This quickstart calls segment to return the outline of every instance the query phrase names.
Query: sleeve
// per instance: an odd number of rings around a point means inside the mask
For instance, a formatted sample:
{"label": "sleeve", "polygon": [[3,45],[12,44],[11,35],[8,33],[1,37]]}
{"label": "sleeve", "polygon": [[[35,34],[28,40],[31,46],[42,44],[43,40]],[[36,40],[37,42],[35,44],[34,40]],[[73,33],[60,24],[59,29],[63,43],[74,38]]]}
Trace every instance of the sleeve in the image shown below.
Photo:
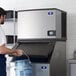
{"label": "sleeve", "polygon": [[6,44],[6,39],[5,35],[0,32],[0,46],[4,44]]}

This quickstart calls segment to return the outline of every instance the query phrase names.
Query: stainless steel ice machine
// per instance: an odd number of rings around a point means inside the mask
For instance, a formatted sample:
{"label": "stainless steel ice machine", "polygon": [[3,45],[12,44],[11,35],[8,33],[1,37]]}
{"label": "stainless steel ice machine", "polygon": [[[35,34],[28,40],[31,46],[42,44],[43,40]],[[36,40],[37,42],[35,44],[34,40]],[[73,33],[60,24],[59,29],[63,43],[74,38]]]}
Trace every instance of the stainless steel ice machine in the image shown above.
{"label": "stainless steel ice machine", "polygon": [[[45,9],[35,9],[23,10],[19,10],[18,13],[18,34],[17,43],[14,47],[14,49],[23,49],[25,53],[29,56],[31,61],[33,64],[33,76],[65,76],[66,74],[66,56],[65,49],[67,36],[66,38],[66,12],[56,8],[47,8]],[[23,59],[27,58],[26,56],[23,56],[19,57],[15,57],[14,56],[13,61],[19,59]],[[59,72],[60,70],[61,72],[61,73]],[[57,69],[56,67],[57,65]]]}

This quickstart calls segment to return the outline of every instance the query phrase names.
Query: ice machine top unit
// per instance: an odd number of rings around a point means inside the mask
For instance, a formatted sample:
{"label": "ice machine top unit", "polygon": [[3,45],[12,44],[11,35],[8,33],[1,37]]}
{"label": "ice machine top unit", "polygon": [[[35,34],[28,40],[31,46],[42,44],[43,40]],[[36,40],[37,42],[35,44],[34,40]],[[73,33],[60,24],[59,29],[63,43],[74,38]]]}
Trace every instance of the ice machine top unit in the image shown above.
{"label": "ice machine top unit", "polygon": [[39,9],[25,10],[19,10],[18,13],[18,38],[19,40],[26,39],[48,39],[46,38],[55,39],[66,39],[66,12],[62,11],[58,9],[54,8],[53,9],[49,8],[50,9]]}

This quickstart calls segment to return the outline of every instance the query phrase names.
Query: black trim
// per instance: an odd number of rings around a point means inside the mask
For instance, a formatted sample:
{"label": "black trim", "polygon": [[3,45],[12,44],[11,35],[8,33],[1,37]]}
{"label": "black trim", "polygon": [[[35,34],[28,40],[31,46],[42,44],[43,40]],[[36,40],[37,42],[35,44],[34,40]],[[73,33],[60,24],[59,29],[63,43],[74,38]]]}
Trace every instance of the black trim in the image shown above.
{"label": "black trim", "polygon": [[61,32],[62,38],[66,38],[67,40],[67,13],[66,12],[62,12],[61,15],[61,26],[62,24],[61,29],[62,31]]}
{"label": "black trim", "polygon": [[6,35],[6,38],[7,44],[13,44],[14,42],[14,36],[15,38],[15,42],[17,42],[17,36],[11,35]]}
{"label": "black trim", "polygon": [[46,39],[48,38],[46,38],[42,38],[44,39],[18,39],[17,42],[20,43],[44,43],[56,41],[66,41],[66,39],[65,38],[59,39],[55,38],[57,39],[51,38]]}
{"label": "black trim", "polygon": [[[14,18],[14,14],[16,19],[17,17],[17,11],[11,10],[6,10],[6,19]],[[15,11],[15,15],[14,13]]]}

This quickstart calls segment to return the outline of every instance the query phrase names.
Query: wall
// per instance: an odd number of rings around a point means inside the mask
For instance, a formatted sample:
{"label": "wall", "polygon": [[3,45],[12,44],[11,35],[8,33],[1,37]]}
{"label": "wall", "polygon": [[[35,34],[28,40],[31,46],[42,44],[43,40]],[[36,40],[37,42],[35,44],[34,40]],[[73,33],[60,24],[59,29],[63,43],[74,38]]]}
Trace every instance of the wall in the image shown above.
{"label": "wall", "polygon": [[67,57],[68,59],[73,58],[73,53],[75,49],[76,51],[76,9],[75,11],[76,7],[76,1],[74,0],[0,0],[0,6],[5,7],[3,8],[8,9],[21,10],[36,8],[34,9],[41,8],[58,8],[63,10],[67,12],[67,49],[66,47],[67,53]]}

